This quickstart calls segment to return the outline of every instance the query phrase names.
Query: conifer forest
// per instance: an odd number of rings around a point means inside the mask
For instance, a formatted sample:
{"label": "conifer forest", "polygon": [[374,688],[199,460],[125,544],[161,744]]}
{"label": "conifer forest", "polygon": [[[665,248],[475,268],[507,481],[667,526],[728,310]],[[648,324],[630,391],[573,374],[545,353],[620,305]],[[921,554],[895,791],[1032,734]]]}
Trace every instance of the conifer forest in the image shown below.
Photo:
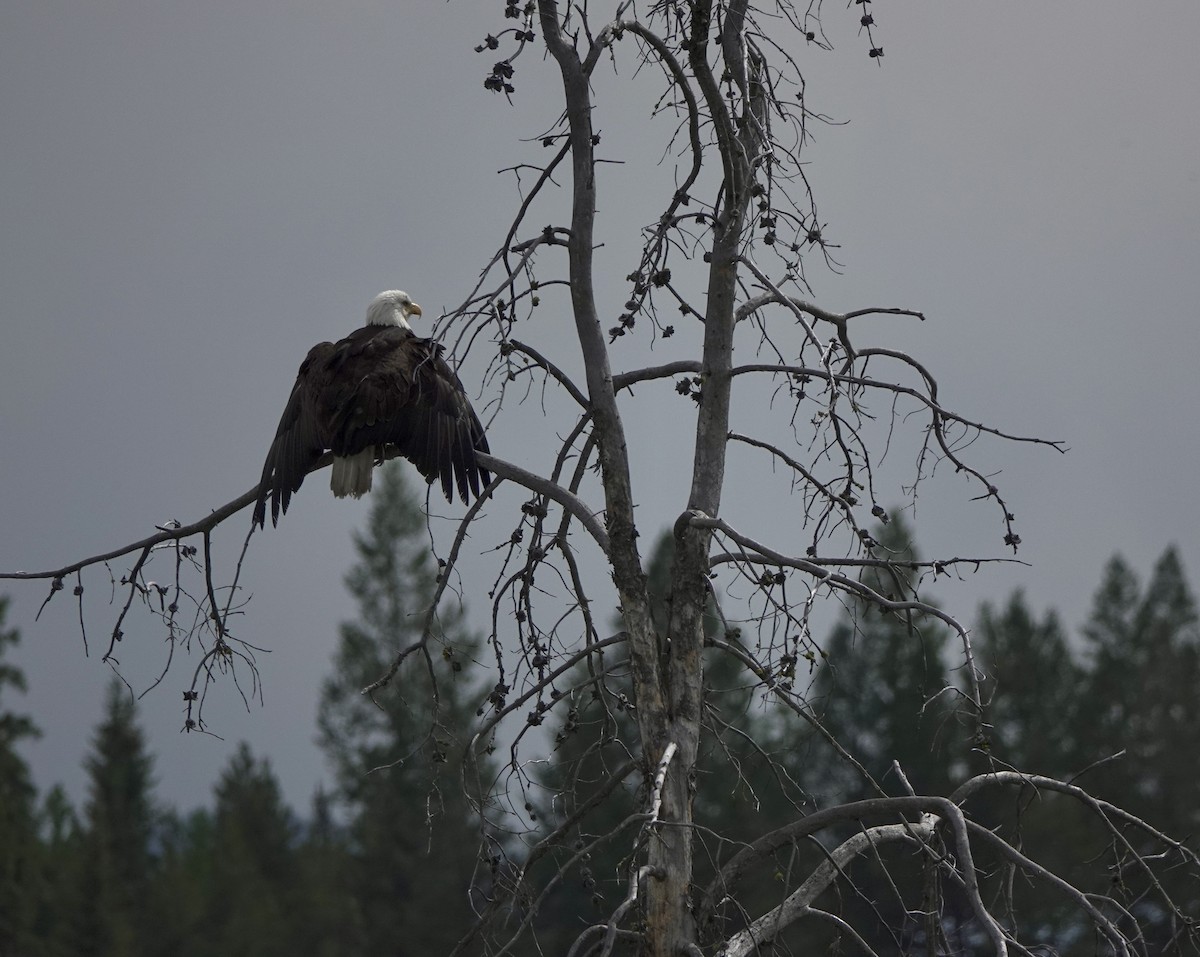
{"label": "conifer forest", "polygon": [[[483,905],[496,865],[478,856],[479,818],[462,786],[462,745],[485,693],[467,664],[479,648],[462,620],[447,620],[437,733],[422,737],[433,709],[426,684],[417,679],[382,710],[356,692],[386,665],[395,631],[416,628],[408,612],[422,608],[435,582],[418,500],[392,465],[372,507],[368,530],[355,535],[358,560],[345,579],[360,614],[341,628],[320,710],[319,739],[328,759],[329,779],[305,808],[286,805],[267,756],[239,747],[201,808],[168,807],[155,798],[154,754],[147,752],[131,692],[115,678],[91,737],[86,798],[73,803],[61,789],[35,790],[21,753],[37,746],[37,729],[22,714],[23,675],[0,660],[0,955],[311,955],[451,953]],[[1083,628],[1073,631],[1052,611],[1034,612],[1019,592],[981,606],[975,620],[976,649],[985,672],[993,738],[974,755],[981,770],[992,753],[1027,772],[1066,778],[1172,834],[1194,834],[1200,806],[1200,763],[1194,702],[1200,667],[1200,640],[1194,596],[1174,549],[1169,547],[1144,575],[1115,555],[1109,561]],[[971,770],[946,759],[949,712],[929,692],[952,683],[944,631],[926,627],[916,642],[904,622],[866,614],[831,628],[821,662],[796,661],[793,680],[806,686],[814,711],[887,793],[944,788]],[[814,735],[777,726],[755,700],[762,695],[717,666],[706,677],[723,704],[698,772],[718,785],[700,791],[712,814],[737,823],[727,841],[772,831],[834,803],[869,798],[872,788],[814,745]],[[1142,917],[1150,953],[1170,949],[1171,914],[1155,907],[1147,876],[1074,800],[1038,787],[1032,775],[1018,803],[985,798],[974,807],[974,818],[989,827],[1039,830],[1027,840],[1051,851],[1039,863],[1119,898]],[[563,953],[592,915],[598,920],[626,895],[628,845],[618,841],[576,857],[531,922],[542,953]],[[601,759],[580,729],[604,718],[596,698],[584,693],[546,731],[555,760],[543,771],[545,790],[529,798],[542,837],[557,830],[571,810],[557,800],[556,775],[576,774],[572,802],[588,803]],[[829,890],[823,905],[875,930],[867,942],[875,953],[900,953],[920,942],[924,922],[867,860],[859,860],[854,895]],[[1069,900],[1038,892],[997,862],[977,862],[988,876],[984,887],[1037,925],[1049,952],[1095,954],[1095,939]],[[787,939],[792,953],[854,952],[857,945],[822,927]],[[633,787],[574,839],[603,833],[637,809]],[[651,590],[661,595],[672,539],[664,534],[647,561]],[[538,840],[494,834],[505,860],[517,865]],[[1172,898],[1194,908],[1200,889],[1181,869]],[[915,553],[916,545],[898,521],[886,533],[892,546]],[[777,880],[767,876],[750,896],[769,903]],[[777,868],[797,866],[802,847],[777,854]],[[20,641],[16,628],[0,630],[0,653]],[[707,884],[721,860],[701,861],[700,881]],[[905,878],[921,883],[920,862]]]}

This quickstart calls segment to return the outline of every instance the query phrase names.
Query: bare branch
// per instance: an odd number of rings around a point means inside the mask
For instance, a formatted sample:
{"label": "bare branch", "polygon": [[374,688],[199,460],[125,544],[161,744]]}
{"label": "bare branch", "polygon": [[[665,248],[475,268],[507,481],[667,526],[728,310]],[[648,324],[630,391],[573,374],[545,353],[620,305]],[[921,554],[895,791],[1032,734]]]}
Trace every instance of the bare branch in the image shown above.
{"label": "bare branch", "polygon": [[752,553],[750,557],[760,558],[778,566],[795,568],[813,577],[821,584],[850,593],[875,605],[884,611],[895,612],[914,612],[936,618],[950,626],[960,638],[964,650],[965,668],[969,688],[968,695],[978,716],[983,711],[978,684],[979,674],[975,664],[968,630],[954,618],[935,606],[919,600],[889,599],[861,581],[838,574],[811,560],[784,555],[738,532],[721,519],[714,519],[692,512],[687,516],[687,524],[717,530]]}
{"label": "bare branch", "polygon": [[[59,579],[88,567],[117,559],[140,550],[150,550],[166,542],[178,541],[208,532],[242,509],[257,500],[259,489],[257,485],[253,489],[215,510],[206,517],[191,524],[161,528],[158,533],[121,547],[77,561],[54,570],[34,572],[21,571],[13,572],[0,572],[0,579],[28,580],[33,579]],[[333,460],[331,455],[325,457],[315,466],[314,470],[327,466]]]}
{"label": "bare branch", "polygon": [[596,518],[597,513],[589,508],[573,494],[560,486],[516,465],[479,452],[477,459],[479,464],[499,477],[519,484],[558,503],[574,515],[606,554],[610,549],[609,536]]}

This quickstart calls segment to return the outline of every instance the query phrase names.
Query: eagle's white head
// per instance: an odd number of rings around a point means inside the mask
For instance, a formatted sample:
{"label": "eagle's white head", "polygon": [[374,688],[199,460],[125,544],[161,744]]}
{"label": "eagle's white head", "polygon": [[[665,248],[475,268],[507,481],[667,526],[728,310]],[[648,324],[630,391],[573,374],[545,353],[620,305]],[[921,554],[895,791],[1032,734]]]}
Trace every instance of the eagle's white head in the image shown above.
{"label": "eagle's white head", "polygon": [[413,301],[406,292],[398,290],[391,290],[380,293],[368,307],[366,325],[395,325],[411,331],[407,318],[412,315],[420,316],[422,312],[421,307]]}

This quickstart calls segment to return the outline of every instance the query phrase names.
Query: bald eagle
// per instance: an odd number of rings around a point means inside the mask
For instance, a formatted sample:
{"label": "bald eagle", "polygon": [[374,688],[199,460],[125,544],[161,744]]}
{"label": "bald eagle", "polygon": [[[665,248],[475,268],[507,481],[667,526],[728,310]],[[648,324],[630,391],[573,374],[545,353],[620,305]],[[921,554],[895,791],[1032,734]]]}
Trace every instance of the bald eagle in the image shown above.
{"label": "bald eagle", "polygon": [[334,454],[330,488],[336,497],[359,497],[371,489],[374,464],[383,460],[386,447],[391,446],[413,464],[430,485],[437,478],[449,502],[455,487],[464,503],[490,482],[489,472],[478,464],[476,452],[489,452],[486,436],[457,376],[442,357],[442,345],[415,335],[407,320],[422,311],[403,290],[381,292],[368,307],[366,325],[336,343],[322,342],[312,348],[303,362],[264,465],[252,523],[264,527],[268,497],[273,526],[310,469],[327,450]]}

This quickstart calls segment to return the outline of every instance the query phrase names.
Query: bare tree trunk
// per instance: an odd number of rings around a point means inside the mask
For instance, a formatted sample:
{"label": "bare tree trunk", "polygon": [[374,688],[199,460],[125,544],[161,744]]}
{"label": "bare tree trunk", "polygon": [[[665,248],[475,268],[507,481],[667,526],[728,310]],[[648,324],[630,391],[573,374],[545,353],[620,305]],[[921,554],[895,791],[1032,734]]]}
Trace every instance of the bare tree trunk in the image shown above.
{"label": "bare tree trunk", "polygon": [[[739,135],[707,58],[712,28],[710,0],[700,0],[692,6],[688,60],[715,129],[724,176],[721,191],[725,201],[717,219],[710,248],[699,405],[689,510],[716,519],[720,509],[728,443],[739,253],[746,224],[754,162],[760,148],[753,102],[741,83],[745,110]],[[704,615],[709,597],[709,558],[711,529],[690,527],[683,515],[676,526],[676,548],[671,587],[672,600],[664,665],[670,739],[680,748],[664,792],[663,819],[683,826],[662,828],[649,860],[664,875],[659,896],[650,898],[649,927],[652,953],[679,954],[695,941],[695,921],[691,910],[693,773],[699,745],[702,714]],[[731,69],[730,52],[744,62],[744,40],[740,32],[746,4],[741,0],[726,9],[722,45],[727,69]]]}
{"label": "bare tree trunk", "polygon": [[[666,636],[655,636],[637,545],[626,445],[602,329],[595,307],[592,270],[596,185],[588,72],[573,45],[563,35],[556,0],[539,0],[542,32],[563,76],[573,169],[573,200],[569,248],[571,301],[586,367],[588,391],[603,478],[611,566],[629,636],[644,773],[649,775],[671,742],[677,749],[666,774],[659,817],[648,848],[649,884],[646,890],[647,952],[656,955],[677,955],[695,944],[695,928],[690,906],[692,875],[692,776],[699,746],[702,704],[704,616],[708,595],[710,529],[680,524],[672,583],[672,608]],[[754,172],[763,150],[761,99],[751,91],[743,32],[746,0],[732,3],[726,11],[720,46],[725,64],[741,94],[742,116],[734,118],[707,59],[713,26],[711,0],[698,0],[691,8],[688,63],[716,132],[723,172],[722,203],[709,256],[709,275],[690,513],[716,518],[720,507],[727,447],[738,267]]]}
{"label": "bare tree trunk", "polygon": [[[589,81],[575,48],[562,36],[556,0],[539,0],[540,21],[547,45],[562,71],[572,156],[573,196],[569,250],[571,301],[585,364],[589,399],[604,487],[606,524],[610,539],[609,562],[619,597],[622,617],[629,635],[635,705],[642,744],[643,774],[648,780],[668,744],[681,728],[669,716],[645,579],[637,546],[627,449],[622,421],[617,407],[604,333],[596,311],[592,273],[596,186]],[[648,861],[651,877],[646,890],[648,952],[655,955],[678,954],[694,937],[686,904],[691,868],[690,834],[672,823],[691,823],[685,775],[679,771],[694,764],[698,726],[693,724],[680,748],[681,759],[668,770],[660,818],[664,825],[651,839]]]}

